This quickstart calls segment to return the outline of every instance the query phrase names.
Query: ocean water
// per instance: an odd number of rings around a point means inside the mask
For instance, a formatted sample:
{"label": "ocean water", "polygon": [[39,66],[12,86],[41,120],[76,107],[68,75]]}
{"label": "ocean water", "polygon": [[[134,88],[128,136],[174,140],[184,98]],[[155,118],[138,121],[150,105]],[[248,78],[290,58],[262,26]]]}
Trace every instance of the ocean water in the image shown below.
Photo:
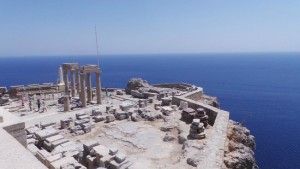
{"label": "ocean water", "polygon": [[129,79],[133,77],[140,77],[145,79],[150,83],[177,82],[185,82],[195,84],[204,88],[205,93],[213,96],[217,96],[221,104],[221,108],[229,111],[231,119],[241,122],[248,127],[256,138],[257,147],[256,152],[256,159],[260,168],[265,169],[295,169],[300,168],[300,54],[293,53],[265,54],[216,54],[182,55],[136,55],[102,56],[98,58],[93,56],[29,57],[6,57],[0,58],[0,69],[1,75],[0,86],[52,82],[56,82],[59,65],[64,62],[78,62],[82,64],[97,64],[99,58],[99,60],[102,71],[102,87],[125,87]]}

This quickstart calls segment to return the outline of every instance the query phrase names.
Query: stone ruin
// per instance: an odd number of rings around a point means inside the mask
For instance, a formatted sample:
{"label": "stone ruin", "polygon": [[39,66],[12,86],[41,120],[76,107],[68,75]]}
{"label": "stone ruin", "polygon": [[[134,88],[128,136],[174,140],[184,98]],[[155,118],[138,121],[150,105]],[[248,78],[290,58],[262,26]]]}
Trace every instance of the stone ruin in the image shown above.
{"label": "stone ruin", "polygon": [[[70,111],[70,91],[71,91],[71,96],[74,97],[76,96],[76,90],[79,94],[79,97],[82,105],[80,106],[85,107],[87,107],[87,102],[92,102],[92,94],[93,90],[92,89],[91,74],[95,72],[96,84],[96,90],[97,104],[101,104],[101,87],[100,72],[100,68],[96,65],[84,65],[80,67],[79,67],[78,63],[64,63],[63,65],[62,63],[63,74],[65,86],[64,107],[64,111]],[[70,70],[71,74],[70,72],[71,80],[71,85],[69,85],[68,77],[68,73]],[[85,85],[85,84],[87,84],[87,90]],[[71,86],[71,90],[69,88],[69,86]],[[87,76],[87,78],[84,77]],[[74,76],[76,77],[75,79]],[[76,83],[76,87],[75,86]]]}
{"label": "stone ruin", "polygon": [[[36,126],[33,126],[26,129],[28,146],[27,148],[35,155],[37,159],[50,169],[67,169],[71,168],[86,169],[92,169],[101,167],[111,169],[127,169],[134,168],[134,164],[132,161],[128,160],[125,152],[121,152],[117,149],[113,147],[109,148],[102,145],[95,141],[89,141],[82,143],[75,142],[65,138],[60,132],[59,130],[49,127],[42,129]],[[85,116],[83,115],[77,115],[80,116]]]}
{"label": "stone ruin", "polygon": [[[119,125],[127,124],[139,126],[133,132],[134,134],[142,124],[147,124],[149,128],[153,127],[151,135],[157,135],[157,127],[159,132],[159,143],[177,147],[181,146],[185,153],[183,159],[190,159],[198,154],[190,153],[196,151],[200,153],[202,148],[210,137],[209,136],[212,123],[208,123],[210,119],[216,117],[207,108],[201,104],[195,106],[195,103],[185,96],[187,95],[191,98],[201,98],[202,89],[192,85],[184,84],[149,85],[146,81],[139,79],[131,79],[125,90],[119,89],[105,89],[110,92],[109,97],[102,97],[104,105],[99,105],[101,102],[100,84],[96,85],[100,88],[96,89],[97,95],[97,102],[94,103],[92,98],[91,77],[91,73],[96,72],[96,79],[99,75],[99,83],[100,83],[100,70],[97,66],[87,65],[80,68],[78,65],[66,64],[67,68],[63,68],[66,82],[65,87],[65,96],[70,96],[75,97],[78,93],[83,108],[88,107],[83,112],[81,108],[73,109],[74,116],[60,119],[55,123],[41,123],[26,129],[27,137],[28,149],[44,164],[49,168],[109,168],[134,168],[134,163],[126,157],[126,153],[97,141],[90,141],[82,143],[71,140],[74,138],[85,138],[94,137],[98,130],[102,132],[95,137],[109,136],[116,139],[122,140],[122,132],[117,134],[113,132],[109,133],[112,128]],[[70,100],[66,99],[64,103],[64,111],[73,110],[68,108]],[[67,81],[68,71],[71,71],[71,84],[69,85]],[[108,99],[115,99],[114,103],[110,103]],[[187,163],[193,166],[198,166],[191,163],[187,160]],[[132,133],[123,132],[127,135],[131,135]],[[189,151],[196,147],[197,150]],[[83,84],[87,83],[87,89]],[[145,141],[141,136],[139,139]],[[135,143],[127,142],[131,144]]]}

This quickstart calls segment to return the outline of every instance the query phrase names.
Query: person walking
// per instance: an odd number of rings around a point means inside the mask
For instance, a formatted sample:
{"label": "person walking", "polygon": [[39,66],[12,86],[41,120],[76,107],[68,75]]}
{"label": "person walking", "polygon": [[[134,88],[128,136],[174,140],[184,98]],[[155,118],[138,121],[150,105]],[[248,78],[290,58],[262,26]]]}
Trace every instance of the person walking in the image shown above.
{"label": "person walking", "polygon": [[29,102],[30,103],[28,103],[30,111],[32,111],[32,103],[30,99]]}
{"label": "person walking", "polygon": [[38,111],[39,113],[40,109],[41,104],[40,99],[37,99],[37,102]]}
{"label": "person walking", "polygon": [[23,108],[25,105],[24,97],[23,99],[22,97],[21,104]]}
{"label": "person walking", "polygon": [[47,112],[47,107],[44,101],[43,102],[43,108],[42,112]]}
{"label": "person walking", "polygon": [[106,97],[108,97],[108,89],[106,87],[105,90]]}

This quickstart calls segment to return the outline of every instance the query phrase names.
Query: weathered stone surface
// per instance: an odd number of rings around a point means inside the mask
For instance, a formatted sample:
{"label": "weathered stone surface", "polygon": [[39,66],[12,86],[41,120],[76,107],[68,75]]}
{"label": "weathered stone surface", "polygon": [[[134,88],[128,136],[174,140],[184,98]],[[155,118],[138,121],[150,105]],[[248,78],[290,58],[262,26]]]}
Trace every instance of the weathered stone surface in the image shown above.
{"label": "weathered stone surface", "polygon": [[131,101],[126,101],[122,102],[119,106],[122,111],[128,111],[129,109],[137,107],[136,103],[135,103]]}
{"label": "weathered stone surface", "polygon": [[86,162],[87,160],[87,165],[88,169],[91,169],[95,168],[96,164],[96,157],[87,156]]}
{"label": "weathered stone surface", "polygon": [[50,168],[51,163],[60,159],[63,157],[61,153],[60,153],[53,155],[46,158],[45,163],[46,166]]}
{"label": "weathered stone surface", "polygon": [[165,125],[160,128],[160,130],[165,132],[170,131],[175,128],[175,125],[169,124],[167,124]]}
{"label": "weathered stone surface", "polygon": [[184,101],[180,101],[180,104],[179,109],[182,110],[189,108],[188,107],[188,103]]}
{"label": "weathered stone surface", "polygon": [[118,153],[118,148],[112,147],[110,148],[109,149],[109,154],[112,155],[116,155],[114,154]]}
{"label": "weathered stone surface", "polygon": [[97,122],[104,121],[106,118],[105,117],[101,115],[96,115],[98,116],[93,117],[94,121]]}
{"label": "weathered stone surface", "polygon": [[84,130],[77,130],[73,133],[76,135],[83,135],[85,133]]}
{"label": "weathered stone surface", "polygon": [[116,95],[124,95],[124,92],[121,90],[117,90],[116,93]]}
{"label": "weathered stone surface", "polygon": [[120,163],[124,161],[126,158],[126,154],[122,153],[117,153],[115,156],[115,158],[116,162]]}
{"label": "weathered stone surface", "polygon": [[189,140],[185,141],[185,142],[183,146],[183,149],[186,150],[190,149],[188,148],[193,148],[199,150],[201,150],[205,147],[204,146],[203,144],[199,144],[196,140]]}
{"label": "weathered stone surface", "polygon": [[135,122],[139,121],[139,115],[137,113],[133,113],[131,116],[131,120]]}
{"label": "weathered stone surface", "polygon": [[84,112],[78,112],[80,113],[76,113],[76,119],[79,119],[81,115],[82,116],[84,116],[88,115]]}
{"label": "weathered stone surface", "polygon": [[126,94],[131,94],[131,90],[136,90],[140,88],[141,87],[149,87],[149,85],[147,81],[140,78],[133,78],[127,83],[127,87],[125,89]]}
{"label": "weathered stone surface", "polygon": [[57,135],[52,136],[45,139],[45,141],[50,143],[64,138],[61,134],[57,134]]}
{"label": "weathered stone surface", "polygon": [[205,133],[195,134],[191,134],[190,132],[190,136],[194,139],[203,139],[207,136],[206,135]]}
{"label": "weathered stone surface", "polygon": [[84,132],[87,133],[91,132],[91,126],[85,126],[83,129]]}
{"label": "weathered stone surface", "polygon": [[197,167],[198,163],[199,165],[200,159],[199,157],[190,157],[192,158],[188,158],[187,161],[188,164],[193,166],[196,167]]}
{"label": "weathered stone surface", "polygon": [[83,145],[84,151],[89,152],[91,151],[93,147],[100,145],[97,141],[92,140],[85,142]]}
{"label": "weathered stone surface", "polygon": [[31,127],[26,128],[26,130],[25,130],[27,134],[34,134],[34,132],[41,130],[41,129],[35,126],[31,126]]}
{"label": "weathered stone surface", "polygon": [[185,135],[183,134],[179,134],[178,137],[178,143],[180,144],[184,144],[185,141],[187,141],[187,139]]}
{"label": "weathered stone surface", "polygon": [[45,150],[39,150],[38,152],[37,150],[35,157],[36,155],[36,158],[44,164],[45,164],[46,160],[46,158],[50,157],[52,155],[50,153]]}
{"label": "weathered stone surface", "polygon": [[28,144],[27,148],[33,155],[37,155],[35,154],[40,150],[33,144]]}
{"label": "weathered stone surface", "polygon": [[194,117],[196,113],[196,111],[194,109],[190,108],[185,108],[187,109],[183,109],[181,116],[182,120],[183,120],[188,123],[191,123],[194,118]]}
{"label": "weathered stone surface", "polygon": [[159,113],[153,112],[144,112],[140,114],[142,118],[146,118],[144,119],[150,121],[155,121],[157,119],[161,119],[162,117],[163,116]]}
{"label": "weathered stone surface", "polygon": [[127,112],[117,112],[115,115],[116,119],[120,120],[127,119],[129,116]]}
{"label": "weathered stone surface", "polygon": [[115,121],[115,116],[111,114],[106,116],[106,120],[108,123],[111,122]]}
{"label": "weathered stone surface", "polygon": [[74,122],[75,126],[80,125],[87,123],[91,122],[89,121],[91,120],[87,118],[83,118],[85,119],[77,120]]}
{"label": "weathered stone surface", "polygon": [[49,137],[56,135],[59,133],[56,129],[52,128],[48,128],[50,129],[46,129],[38,131],[37,131],[34,133],[36,137],[40,140],[44,140]]}
{"label": "weathered stone surface", "polygon": [[92,116],[96,116],[104,114],[98,109],[93,109],[92,112]]}
{"label": "weathered stone surface", "polygon": [[161,101],[162,101],[161,105],[164,106],[171,106],[172,100],[172,98],[170,97],[164,97],[166,98],[162,98]]}
{"label": "weathered stone surface", "polygon": [[176,140],[176,137],[173,135],[169,133],[166,133],[166,134],[163,139],[164,142],[170,142]]}
{"label": "weathered stone surface", "polygon": [[42,122],[44,123],[40,123],[40,127],[43,129],[47,128],[48,127],[53,126],[57,123],[53,122]]}
{"label": "weathered stone surface", "polygon": [[60,121],[61,127],[61,129],[65,129],[65,128],[69,127],[72,120],[73,119],[64,119]]}
{"label": "weathered stone surface", "polygon": [[52,169],[59,169],[64,167],[65,169],[67,165],[75,164],[78,162],[72,157],[65,157],[63,158],[62,158],[51,163],[49,168]]}
{"label": "weathered stone surface", "polygon": [[82,127],[79,125],[77,125],[71,128],[71,132],[75,132],[79,130],[82,130]]}
{"label": "weathered stone surface", "polygon": [[155,103],[154,106],[155,111],[156,110],[160,110],[161,109],[161,105],[159,103]]}
{"label": "weathered stone surface", "polygon": [[174,110],[169,106],[163,106],[161,109],[161,111],[164,115],[169,116],[173,114]]}
{"label": "weathered stone surface", "polygon": [[91,151],[93,151],[93,153],[100,157],[102,157],[109,154],[109,148],[106,147],[102,145],[97,145],[99,146],[94,146]]}

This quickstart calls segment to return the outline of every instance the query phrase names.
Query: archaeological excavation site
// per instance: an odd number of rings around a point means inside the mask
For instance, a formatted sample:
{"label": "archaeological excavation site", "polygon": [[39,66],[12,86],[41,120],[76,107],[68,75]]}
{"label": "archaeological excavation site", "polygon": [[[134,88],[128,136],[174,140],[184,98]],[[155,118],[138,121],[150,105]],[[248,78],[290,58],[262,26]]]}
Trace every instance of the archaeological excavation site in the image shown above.
{"label": "archaeological excavation site", "polygon": [[128,83],[124,84],[124,88],[101,88],[101,70],[97,65],[80,65],[76,63],[65,63],[59,66],[57,83],[48,83],[0,87],[0,157],[0,169],[7,169],[131,169],[218,169],[257,168],[254,157],[255,139],[247,128],[243,127],[240,123],[230,120],[230,112],[221,109],[216,97],[206,95],[203,88],[191,84],[175,82],[160,84],[150,84],[145,80],[138,78],[129,79]]}

